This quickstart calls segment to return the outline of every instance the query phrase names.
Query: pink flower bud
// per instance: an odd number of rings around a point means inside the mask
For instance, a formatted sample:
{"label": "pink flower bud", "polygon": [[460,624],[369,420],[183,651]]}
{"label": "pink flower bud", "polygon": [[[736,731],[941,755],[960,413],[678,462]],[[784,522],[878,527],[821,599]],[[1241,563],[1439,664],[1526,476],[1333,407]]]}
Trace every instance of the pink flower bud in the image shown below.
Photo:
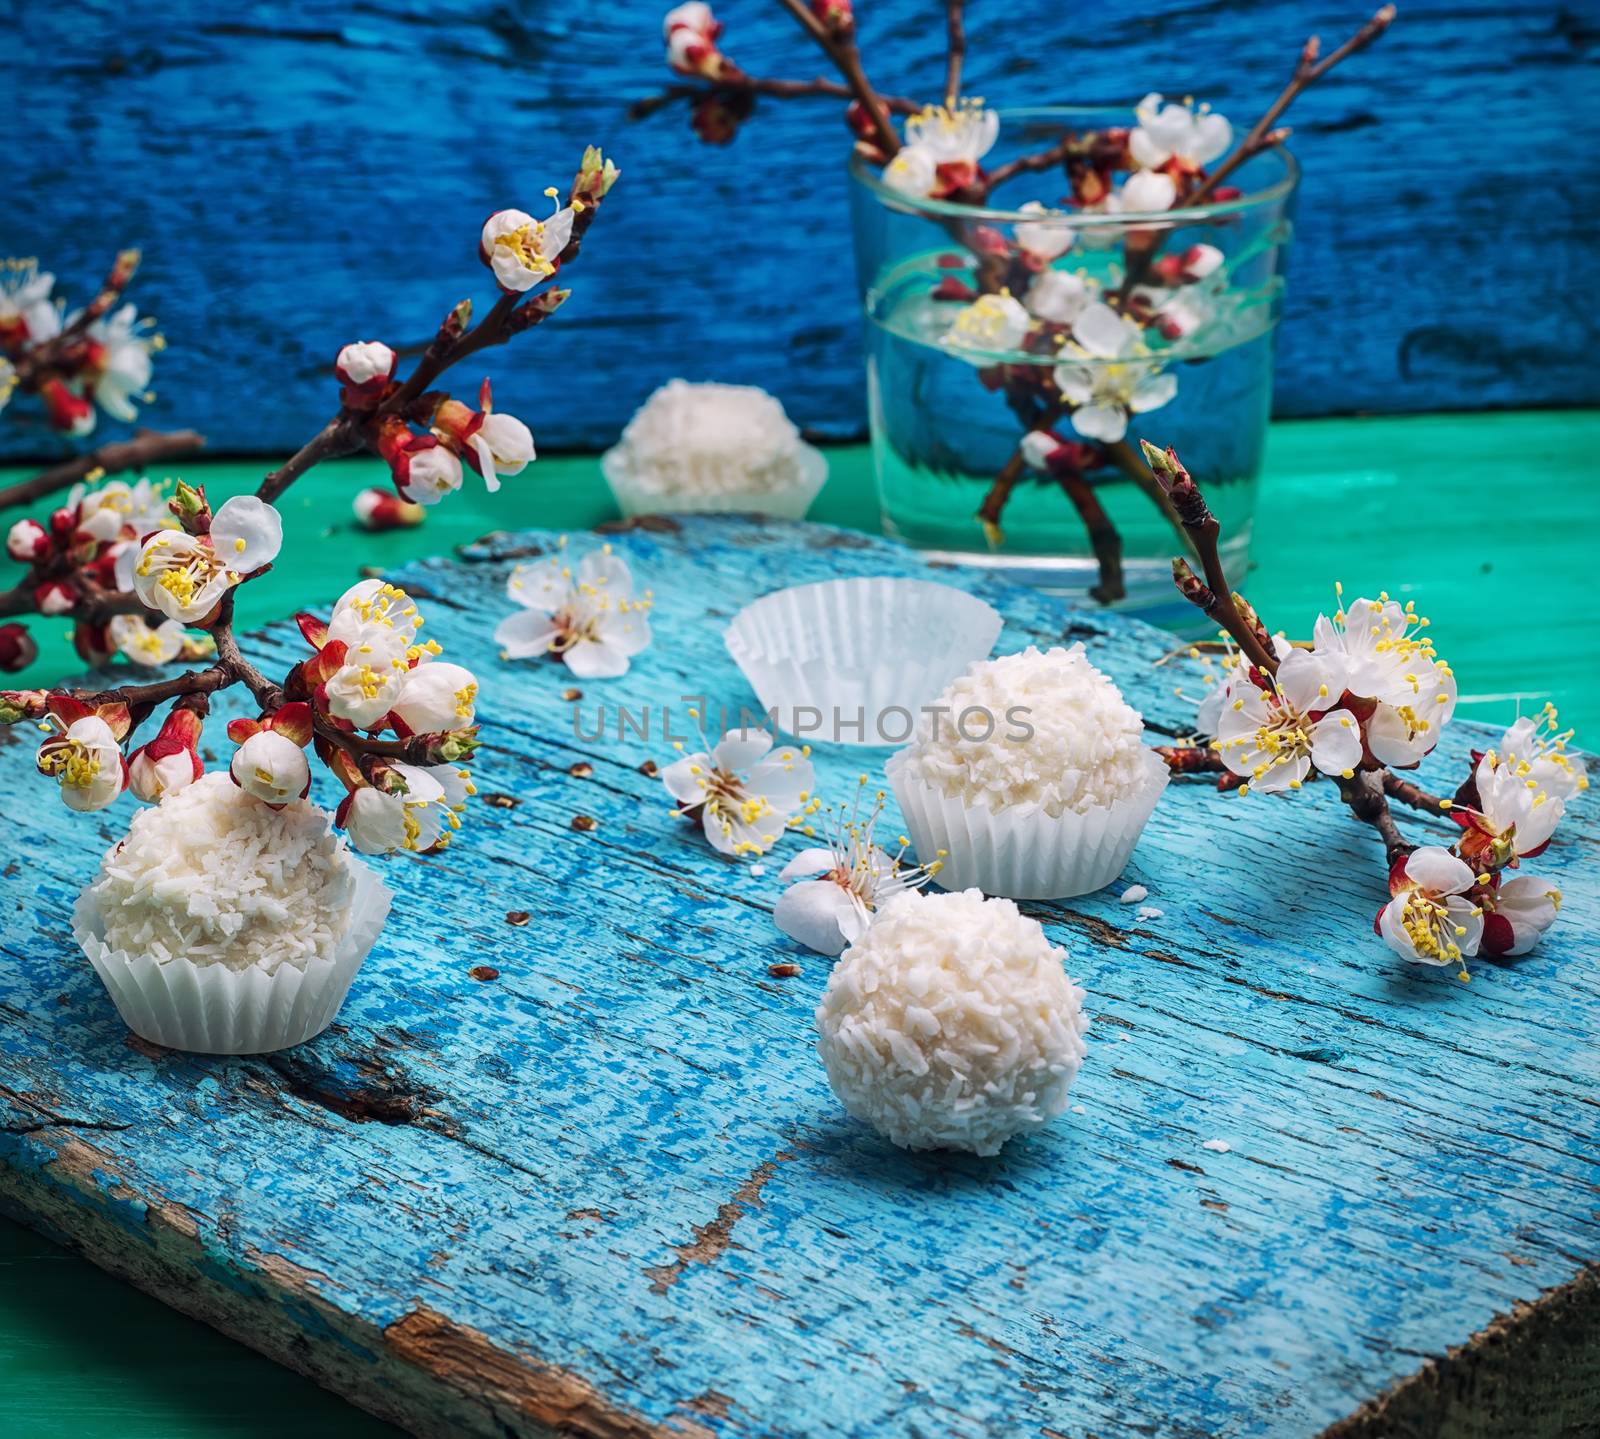
{"label": "pink flower bud", "polygon": [[28,564],[43,558],[50,552],[52,547],[50,533],[33,519],[17,520],[8,533],[6,548],[11,558],[21,563]]}
{"label": "pink flower bud", "polygon": [[346,406],[353,409],[371,409],[380,402],[395,372],[399,358],[392,349],[381,342],[365,341],[346,345],[340,350],[335,363],[335,373],[342,386],[341,398]]}

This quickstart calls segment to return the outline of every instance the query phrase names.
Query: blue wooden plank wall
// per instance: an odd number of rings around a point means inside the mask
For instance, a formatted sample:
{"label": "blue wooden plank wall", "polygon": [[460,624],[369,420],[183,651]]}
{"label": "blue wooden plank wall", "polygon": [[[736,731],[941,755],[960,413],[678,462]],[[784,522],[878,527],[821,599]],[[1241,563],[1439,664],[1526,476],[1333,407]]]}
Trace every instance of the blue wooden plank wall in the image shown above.
{"label": "blue wooden plank wall", "polygon": [[[12,131],[0,249],[45,256],[81,295],[121,243],[144,245],[149,262],[136,291],[170,335],[153,423],[194,423],[222,450],[280,450],[298,443],[327,401],[320,368],[347,337],[423,341],[448,303],[484,283],[473,254],[477,224],[494,207],[535,208],[546,183],[564,183],[586,140],[616,151],[627,177],[573,280],[579,292],[559,322],[518,352],[500,402],[527,414],[544,445],[603,446],[654,384],[674,373],[760,383],[780,395],[800,422],[842,435],[860,431],[864,413],[840,140],[828,103],[769,104],[730,150],[702,148],[675,111],[630,126],[624,104],[664,83],[659,25],[667,0],[286,0],[273,4],[3,0],[23,44],[1,83]],[[1281,355],[1277,409],[1285,415],[1599,402],[1593,295],[1600,290],[1600,172],[1583,160],[1600,35],[1594,0],[1564,6],[1408,0],[1392,33],[1297,104],[1295,146],[1307,170]],[[1110,0],[1092,7],[1041,0],[972,0],[969,88],[996,103],[1117,101],[1153,88],[1202,94],[1244,125],[1275,92],[1309,29],[1337,39],[1365,15],[1371,0]],[[924,95],[942,83],[942,8],[935,0],[858,0],[863,46],[882,88]],[[755,73],[811,76],[820,58],[773,0],[722,0],[729,52]],[[49,454],[51,436],[13,422],[0,427],[0,454]]]}

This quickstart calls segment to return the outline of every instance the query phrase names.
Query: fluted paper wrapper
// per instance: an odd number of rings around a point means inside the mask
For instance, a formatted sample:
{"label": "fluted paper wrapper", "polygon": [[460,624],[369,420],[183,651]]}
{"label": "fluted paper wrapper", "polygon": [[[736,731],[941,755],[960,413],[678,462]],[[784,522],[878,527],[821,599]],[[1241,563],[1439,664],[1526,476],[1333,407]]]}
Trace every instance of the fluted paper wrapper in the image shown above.
{"label": "fluted paper wrapper", "polygon": [[997,810],[944,794],[910,771],[904,751],[889,760],[888,773],[919,861],[929,862],[939,850],[947,851],[936,881],[944,889],[958,891],[975,886],[987,896],[1017,899],[1066,899],[1091,893],[1113,883],[1124,869],[1170,777],[1166,764],[1153,752],[1145,751],[1145,778],[1137,793],[1108,807],[1097,806],[1081,814],[1069,810],[1053,818],[1035,803]]}
{"label": "fluted paper wrapper", "polygon": [[[828,581],[776,591],[747,606],[732,620],[725,645],[768,712],[777,711],[779,727],[796,738],[848,744],[901,745],[910,739],[921,708],[934,702],[955,677],[990,653],[1004,623],[995,609],[964,591],[934,582],[883,577]],[[858,713],[865,718],[859,733],[853,724]],[[820,724],[811,716],[800,712],[820,712]]]}
{"label": "fluted paper wrapper", "polygon": [[802,520],[825,482],[829,471],[825,455],[809,445],[801,445],[799,473],[790,484],[777,488],[705,494],[666,492],[643,484],[625,468],[616,449],[604,453],[601,463],[602,473],[624,517],[669,513],[754,513],[776,518]]}
{"label": "fluted paper wrapper", "polygon": [[266,1053],[290,1048],[316,1036],[333,1021],[386,920],[393,895],[369,866],[346,854],[351,870],[350,926],[331,959],[310,962],[303,970],[284,962],[271,975],[257,965],[239,971],[222,964],[199,965],[180,957],[161,962],[148,955],[133,955],[107,946],[99,904],[88,888],[80,895],[73,913],[73,934],[108,990],[124,1022],[142,1038],[164,1047],[197,1053],[238,1055]]}

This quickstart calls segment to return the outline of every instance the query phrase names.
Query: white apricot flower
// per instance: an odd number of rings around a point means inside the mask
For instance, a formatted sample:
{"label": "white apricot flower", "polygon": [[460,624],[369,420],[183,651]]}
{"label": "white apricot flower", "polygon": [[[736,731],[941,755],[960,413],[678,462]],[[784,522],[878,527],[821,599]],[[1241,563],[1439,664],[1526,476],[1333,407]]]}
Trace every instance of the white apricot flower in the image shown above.
{"label": "white apricot flower", "polygon": [[1488,752],[1478,761],[1465,803],[1459,795],[1450,815],[1465,831],[1459,844],[1465,856],[1495,867],[1515,864],[1520,858],[1537,856],[1547,846],[1564,812],[1565,801],[1543,788],[1537,778],[1520,773],[1520,765],[1503,762],[1494,750]]}
{"label": "white apricot flower", "polygon": [[1344,688],[1339,668],[1332,661],[1303,650],[1293,650],[1280,662],[1277,672],[1258,686],[1254,672],[1237,671],[1225,689],[1217,723],[1217,750],[1228,768],[1248,781],[1238,791],[1245,794],[1252,786],[1264,793],[1299,788],[1313,768],[1330,777],[1349,777],[1362,759],[1361,731],[1354,714],[1338,705]]}
{"label": "white apricot flower", "polygon": [[161,530],[147,538],[133,566],[132,585],[141,602],[186,625],[203,621],[230,588],[275,559],[282,545],[282,521],[275,508],[254,496],[237,496],[226,501],[213,515],[209,535],[200,538],[179,530]]}
{"label": "white apricot flower", "polygon": [[430,435],[418,437],[399,458],[398,467],[394,470],[397,486],[405,499],[421,506],[432,506],[461,488],[464,482],[464,470],[460,459],[451,448]]}
{"label": "white apricot flower", "polygon": [[154,397],[147,393],[152,373],[151,353],[163,347],[162,337],[152,331],[153,320],[138,318],[136,305],[129,303],[88,325],[89,358],[85,373],[86,387],[98,405],[115,419],[130,423],[138,417],[133,401],[147,402]]}
{"label": "white apricot flower", "polygon": [[[1037,261],[1047,264],[1071,248],[1075,240],[1075,231],[1070,225],[1047,218],[1042,220],[1017,221],[1013,227],[1013,234],[1018,247]],[[1038,201],[1029,201],[1019,207],[1019,212],[1044,217],[1062,217],[1062,212],[1053,211]]]}
{"label": "white apricot flower", "polygon": [[[787,825],[798,822],[812,797],[814,774],[807,747],[785,746],[773,751],[773,736],[764,730],[741,729],[727,733],[715,746],[708,746],[702,730],[702,750],[682,757],[661,771],[662,783],[680,806],[671,813],[700,821],[706,838],[717,851],[729,855],[763,854],[777,842]],[[691,709],[690,714],[699,722],[699,711]],[[682,742],[673,745],[682,752]]]}
{"label": "white apricot flower", "polygon": [[999,115],[975,99],[963,99],[954,107],[930,106],[905,120],[905,144],[884,168],[883,179],[891,188],[914,197],[945,197],[973,183],[979,176],[979,161],[991,150],[999,134]]}
{"label": "white apricot flower", "polygon": [[531,430],[519,419],[502,411],[486,414],[482,424],[467,441],[476,459],[475,467],[491,491],[498,489],[498,475],[516,475],[537,457]]}
{"label": "white apricot flower", "polygon": [[937,178],[937,163],[930,152],[919,147],[907,145],[901,148],[884,168],[882,178],[889,187],[900,193],[917,198],[927,198],[935,186]]}
{"label": "white apricot flower", "polygon": [[1555,706],[1548,704],[1537,718],[1521,717],[1506,730],[1497,751],[1500,763],[1508,766],[1525,779],[1530,778],[1554,798],[1565,801],[1589,787],[1582,761],[1566,751],[1574,732],[1570,729],[1558,732],[1559,720]]}
{"label": "white apricot flower", "polygon": [[[503,210],[491,215],[483,227],[480,239],[480,258],[489,266],[502,290],[513,293],[524,292],[552,276],[559,267],[561,254],[570,241],[575,215],[572,207],[560,207],[543,222],[518,209]],[[545,193],[552,196],[557,193],[552,189]]]}
{"label": "white apricot flower", "polygon": [[422,853],[446,845],[460,826],[466,798],[475,792],[469,772],[455,765],[415,766],[397,763],[392,768],[406,788],[398,793],[363,785],[348,794],[336,812],[335,823],[346,829],[352,846],[365,855],[385,855],[397,852]]}
{"label": "white apricot flower", "polygon": [[1477,953],[1485,928],[1481,907],[1470,897],[1479,880],[1472,868],[1456,855],[1439,846],[1422,846],[1396,862],[1391,871],[1390,887],[1393,898],[1378,914],[1374,929],[1396,953],[1411,961],[1436,966],[1458,964]]}
{"label": "white apricot flower", "polygon": [[1477,897],[1484,914],[1481,947],[1483,953],[1499,957],[1514,957],[1529,952],[1558,916],[1562,895],[1554,886],[1531,876],[1518,876],[1508,879],[1501,878],[1486,890],[1480,888]]}
{"label": "white apricot flower", "polygon": [[[339,637],[348,636],[343,661],[335,672],[322,683],[329,713],[363,730],[381,726],[399,699],[404,685],[412,673],[409,650],[413,632],[408,626],[357,621],[353,623],[347,618],[339,627]],[[334,640],[334,625],[330,622],[329,639]]]}
{"label": "white apricot flower", "polygon": [[134,663],[145,666],[157,666],[171,662],[181,651],[186,637],[182,623],[169,619],[156,626],[150,625],[142,615],[117,615],[110,620],[108,630],[110,640],[116,649]]}
{"label": "white apricot flower", "polygon": [[1165,211],[1171,208],[1177,197],[1177,186],[1172,177],[1163,171],[1141,170],[1131,174],[1121,187],[1107,196],[1104,202],[1105,212],[1113,214],[1147,214]]}
{"label": "white apricot flower", "polygon": [[1165,103],[1160,93],[1149,93],[1135,109],[1138,125],[1129,133],[1128,145],[1131,159],[1143,170],[1154,171],[1176,158],[1185,169],[1198,170],[1225,153],[1231,143],[1232,129],[1228,121],[1205,104]]}
{"label": "white apricot flower", "polygon": [[419,665],[404,676],[399,696],[391,711],[413,734],[431,734],[459,729],[473,724],[479,684],[476,676],[463,666],[448,662],[433,662]]}
{"label": "white apricot flower", "polygon": [[1430,639],[1424,634],[1429,622],[1416,614],[1413,601],[1402,608],[1384,593],[1376,600],[1360,598],[1337,610],[1332,619],[1320,614],[1314,626],[1314,653],[1335,659],[1341,666],[1347,693],[1374,706],[1364,725],[1367,748],[1382,765],[1413,766],[1437,745],[1442,728],[1453,717],[1457,685],[1449,666],[1437,657]]}
{"label": "white apricot flower", "polygon": [[36,759],[39,772],[58,781],[63,802],[74,811],[91,812],[106,808],[122,793],[128,777],[120,746],[110,725],[100,715],[85,715],[66,726],[53,714],[46,718],[53,731],[40,745]]}
{"label": "white apricot flower", "polygon": [[[778,900],[773,917],[779,931],[820,954],[839,955],[860,937],[878,910],[896,894],[926,885],[941,870],[943,853],[925,865],[908,865],[903,860],[911,841],[903,835],[896,840],[898,847],[893,854],[876,842],[875,831],[883,810],[885,792],[878,790],[872,810],[864,820],[860,816],[860,797],[868,781],[865,774],[859,779],[856,804],[848,815],[841,809],[828,832],[826,845],[804,850],[786,865],[778,878],[794,882]],[[806,807],[810,814],[821,806],[814,799]],[[811,825],[804,825],[803,832],[811,834]]]}
{"label": "white apricot flower", "polygon": [[516,660],[551,653],[563,659],[574,674],[584,678],[610,678],[625,674],[632,657],[647,648],[652,638],[647,613],[654,603],[650,591],[633,598],[633,580],[627,565],[608,544],[585,555],[574,570],[561,552],[532,566],[517,566],[508,577],[507,595],[523,609],[501,620],[494,637],[505,658]]}
{"label": "white apricot flower", "polygon": [[1032,326],[1032,318],[1027,309],[1006,290],[996,294],[985,294],[959,312],[944,336],[945,342],[953,348],[991,354],[1014,351],[1021,347]]}
{"label": "white apricot flower", "polygon": [[34,345],[52,339],[60,333],[62,326],[59,308],[51,298],[54,282],[53,273],[38,270],[36,259],[8,259],[0,263],[0,346],[19,349],[23,344]]}
{"label": "white apricot flower", "polygon": [[975,164],[992,149],[998,137],[1000,122],[998,113],[985,107],[978,98],[963,98],[953,107],[929,106],[906,119],[904,129],[907,146],[917,148],[929,154],[938,164],[961,163]]}
{"label": "white apricot flower", "polygon": [[335,603],[326,638],[354,644],[367,626],[395,629],[410,646],[424,622],[420,611],[404,590],[385,580],[373,578],[360,581],[346,590]]}
{"label": "white apricot flower", "polygon": [[1024,306],[1036,318],[1058,324],[1072,324],[1097,296],[1097,286],[1083,275],[1059,269],[1046,269],[1034,278],[1024,296]]}
{"label": "white apricot flower", "polygon": [[140,540],[156,529],[178,528],[178,522],[168,505],[167,482],[153,482],[146,477],[132,484],[122,480],[114,480],[97,488],[82,484],[74,486],[68,493],[65,509],[77,509],[77,530],[98,540],[111,541],[121,535]]}
{"label": "white apricot flower", "polygon": [[1130,415],[1154,410],[1168,404],[1178,391],[1176,378],[1148,359],[1138,326],[1098,300],[1086,306],[1073,322],[1072,340],[1054,371],[1054,379],[1063,399],[1074,407],[1070,417],[1074,430],[1088,438],[1112,444],[1125,438]]}
{"label": "white apricot flower", "polygon": [[232,757],[230,771],[235,782],[249,794],[275,808],[305,796],[310,786],[310,769],[304,749],[285,734],[269,729],[261,729],[240,744]]}
{"label": "white apricot flower", "polygon": [[483,479],[491,494],[500,488],[500,476],[520,473],[536,456],[532,433],[523,422],[511,415],[493,410],[491,383],[487,379],[481,384],[477,411],[456,400],[446,400],[436,410],[433,423],[433,435],[453,448]]}

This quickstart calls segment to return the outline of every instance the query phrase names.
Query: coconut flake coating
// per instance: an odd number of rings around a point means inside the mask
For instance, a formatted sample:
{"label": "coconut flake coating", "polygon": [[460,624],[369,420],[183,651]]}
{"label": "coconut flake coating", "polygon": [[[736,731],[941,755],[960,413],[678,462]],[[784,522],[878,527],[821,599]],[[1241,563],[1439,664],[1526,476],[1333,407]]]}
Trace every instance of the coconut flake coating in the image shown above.
{"label": "coconut flake coating", "polygon": [[776,491],[802,480],[805,445],[777,399],[756,387],[708,383],[698,384],[675,378],[655,391],[626,426],[612,460],[640,489],[661,495],[710,496]]}
{"label": "coconut flake coating", "polygon": [[1014,1135],[1040,1126],[1064,1110],[1084,1053],[1083,991],[1063,971],[1064,951],[1050,945],[1039,925],[1006,899],[986,899],[975,889],[957,893],[908,892],[894,898],[834,967],[816,1014],[818,1048],[832,1088],[848,1113],[905,1149],[965,1149],[992,1156]]}
{"label": "coconut flake coating", "polygon": [[212,772],[135,815],[127,835],[106,854],[91,893],[98,905],[108,947],[165,961],[182,956],[197,965],[221,964],[238,971],[258,964],[270,974],[286,963],[302,969],[313,959],[331,960],[348,927],[353,883],[343,839],[332,832],[328,815],[303,800],[275,810],[241,790],[225,772]]}
{"label": "coconut flake coating", "polygon": [[1032,803],[1051,817],[1113,805],[1140,793],[1149,785],[1140,714],[1124,701],[1117,687],[1089,662],[1081,643],[1042,652],[1031,646],[1019,653],[977,662],[920,715],[916,738],[898,761],[914,776],[949,797],[996,809]]}

